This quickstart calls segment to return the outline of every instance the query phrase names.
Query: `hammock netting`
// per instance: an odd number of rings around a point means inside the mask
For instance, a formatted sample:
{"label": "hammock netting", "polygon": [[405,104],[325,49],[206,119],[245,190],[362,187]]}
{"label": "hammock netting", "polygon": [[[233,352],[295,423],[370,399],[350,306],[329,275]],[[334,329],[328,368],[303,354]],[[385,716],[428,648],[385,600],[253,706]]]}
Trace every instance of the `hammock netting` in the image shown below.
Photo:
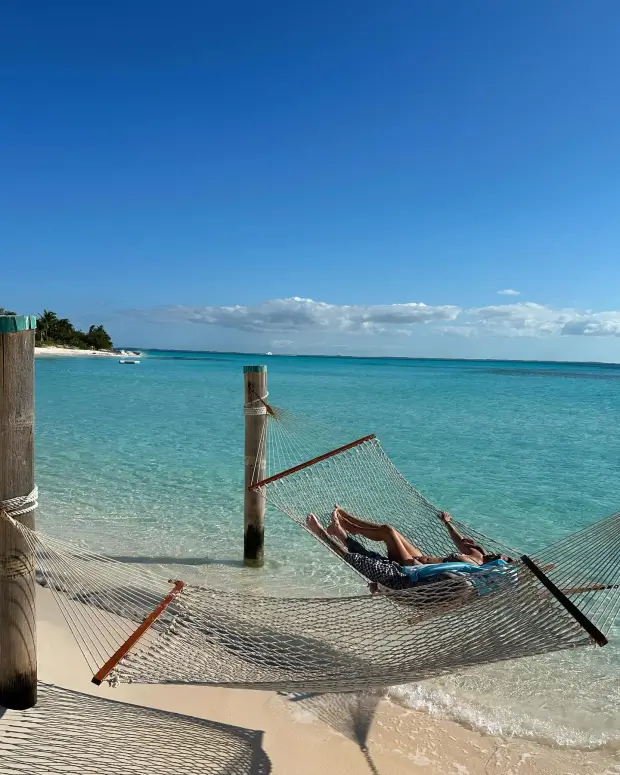
{"label": "hammock netting", "polygon": [[[603,643],[620,610],[620,514],[615,515],[536,553],[534,569],[526,558],[495,575],[476,574],[476,580],[458,575],[403,591],[334,598],[270,597],[180,585],[139,566],[120,563],[32,531],[12,521],[26,566],[31,567],[34,552],[39,582],[51,589],[92,671],[101,680],[150,683],[190,683],[288,691],[355,691],[421,680],[481,664]],[[428,554],[441,555],[455,550],[434,508],[394,467],[376,439],[371,439],[284,476],[260,488],[271,503],[302,526],[309,511],[326,521],[336,502],[361,518],[391,523]],[[456,522],[462,533],[474,537],[489,551],[505,551],[517,559],[520,554]]]}
{"label": "hammock netting", "polygon": [[108,775],[114,773],[141,775],[194,775],[199,772],[205,775],[267,775],[271,770],[270,760],[262,747],[262,732],[169,712],[114,701],[60,688],[50,684],[38,683],[38,705],[26,711],[0,710],[0,775],[37,775],[41,773],[60,775]]}

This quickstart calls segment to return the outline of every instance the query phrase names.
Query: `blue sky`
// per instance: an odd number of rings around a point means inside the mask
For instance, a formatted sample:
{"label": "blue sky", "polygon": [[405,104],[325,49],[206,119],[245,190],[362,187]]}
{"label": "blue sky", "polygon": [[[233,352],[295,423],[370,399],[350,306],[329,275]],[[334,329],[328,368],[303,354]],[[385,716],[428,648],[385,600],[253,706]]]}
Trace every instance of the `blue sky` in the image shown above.
{"label": "blue sky", "polygon": [[81,324],[104,322],[118,344],[188,348],[455,356],[620,360],[620,46],[620,4],[615,0],[427,0],[293,3],[130,2],[21,2],[5,3],[0,31],[0,304],[30,313],[49,307]]}

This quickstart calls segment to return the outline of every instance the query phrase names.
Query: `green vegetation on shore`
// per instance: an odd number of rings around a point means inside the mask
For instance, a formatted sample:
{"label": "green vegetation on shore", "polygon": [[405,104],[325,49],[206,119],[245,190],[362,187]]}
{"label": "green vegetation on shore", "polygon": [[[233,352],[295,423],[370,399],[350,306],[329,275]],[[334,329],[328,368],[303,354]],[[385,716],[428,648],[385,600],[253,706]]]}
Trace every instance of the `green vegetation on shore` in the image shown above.
{"label": "green vegetation on shore", "polygon": [[[109,335],[102,325],[91,325],[87,333],[75,328],[67,318],[59,318],[55,312],[45,309],[37,318],[37,327],[35,338],[37,344],[43,346],[62,346],[82,349],[113,350],[113,343]],[[17,314],[0,306],[0,315],[12,315]]]}

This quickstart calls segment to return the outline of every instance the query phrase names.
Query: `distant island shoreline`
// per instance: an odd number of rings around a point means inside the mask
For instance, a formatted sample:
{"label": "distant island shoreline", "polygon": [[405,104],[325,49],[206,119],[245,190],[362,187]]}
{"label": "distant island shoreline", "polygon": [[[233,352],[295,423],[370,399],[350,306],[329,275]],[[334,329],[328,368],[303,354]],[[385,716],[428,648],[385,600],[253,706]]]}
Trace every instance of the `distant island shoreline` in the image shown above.
{"label": "distant island shoreline", "polygon": [[141,357],[143,352],[137,351],[121,349],[87,349],[58,345],[41,346],[37,345],[35,348],[35,357],[114,357],[118,358],[129,357]]}
{"label": "distant island shoreline", "polygon": [[[82,353],[86,354],[115,355],[124,354],[119,349],[114,347],[111,337],[102,325],[90,325],[87,332],[75,327],[68,318],[61,318],[52,310],[44,309],[42,313],[36,315],[35,346],[35,354],[40,355],[74,355]],[[0,316],[16,316],[16,312],[7,308],[0,306]]]}

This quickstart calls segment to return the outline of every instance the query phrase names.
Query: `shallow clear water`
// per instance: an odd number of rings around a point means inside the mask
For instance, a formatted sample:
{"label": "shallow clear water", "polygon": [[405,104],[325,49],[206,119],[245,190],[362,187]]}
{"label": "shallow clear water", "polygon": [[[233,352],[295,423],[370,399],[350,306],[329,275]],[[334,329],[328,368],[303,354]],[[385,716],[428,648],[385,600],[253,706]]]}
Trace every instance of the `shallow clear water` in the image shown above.
{"label": "shallow clear water", "polygon": [[[208,584],[273,592],[334,594],[359,588],[347,569],[284,517],[269,511],[267,523],[266,570],[257,572],[242,568],[242,364],[262,359],[245,356],[154,352],[137,366],[120,366],[114,358],[41,358],[37,360],[37,478],[41,491],[40,527],[55,535],[80,541],[117,556],[154,564],[189,563],[183,574]],[[620,367],[598,365],[268,357],[271,401],[309,416],[318,428],[333,428],[336,444],[374,431],[400,470],[430,499],[461,519],[515,547],[530,551],[619,508]],[[499,734],[518,734],[576,746],[620,745],[620,650],[609,648],[493,666],[399,690],[401,700]]]}

